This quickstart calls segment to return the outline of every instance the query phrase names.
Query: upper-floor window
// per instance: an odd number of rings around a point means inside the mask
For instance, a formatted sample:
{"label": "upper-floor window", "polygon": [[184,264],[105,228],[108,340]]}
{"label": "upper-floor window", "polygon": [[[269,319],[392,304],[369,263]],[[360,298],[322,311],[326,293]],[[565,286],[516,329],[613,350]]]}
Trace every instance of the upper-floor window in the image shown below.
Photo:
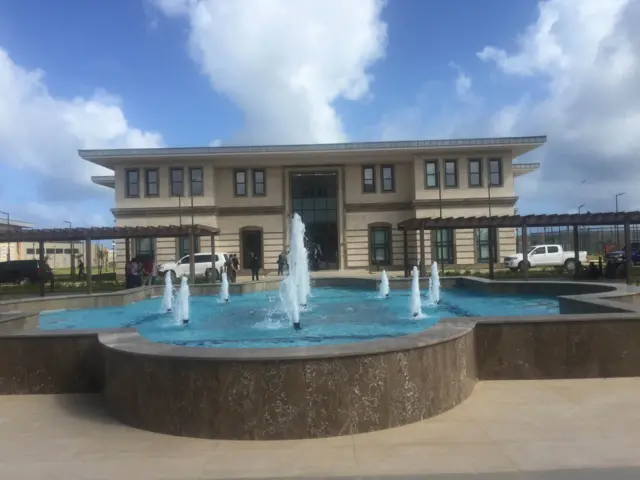
{"label": "upper-floor window", "polygon": [[502,167],[502,159],[498,158],[489,159],[489,181],[491,186],[498,186],[502,185],[503,180]]}
{"label": "upper-floor window", "polygon": [[364,166],[362,169],[363,193],[375,193],[376,189],[375,180],[375,166]]}
{"label": "upper-floor window", "polygon": [[203,168],[190,168],[190,192],[191,196],[200,196],[204,194],[203,179]]}
{"label": "upper-floor window", "polygon": [[468,179],[468,183],[470,187],[482,187],[482,159],[469,159],[468,170],[469,177]]}
{"label": "upper-floor window", "polygon": [[425,163],[425,188],[438,188],[440,183],[439,178],[438,160],[426,160]]}
{"label": "upper-floor window", "polygon": [[126,170],[126,197],[139,197],[140,193],[139,176],[139,170],[135,169],[130,170]]}
{"label": "upper-floor window", "polygon": [[159,196],[158,173],[158,169],[147,169],[145,172],[145,192],[146,196]]}
{"label": "upper-floor window", "polygon": [[453,159],[444,161],[445,171],[445,187],[449,187],[449,188],[458,186],[458,175],[457,160]]}
{"label": "upper-floor window", "polygon": [[172,196],[180,196],[180,197],[184,195],[184,170],[181,168],[170,168],[170,192]]}
{"label": "upper-floor window", "polygon": [[247,196],[247,185],[246,170],[235,170],[234,173],[234,192],[235,196]]}
{"label": "upper-floor window", "polygon": [[381,168],[381,177],[382,189],[381,187],[382,192],[391,192],[395,191],[395,173],[393,165],[383,165]]}
{"label": "upper-floor window", "polygon": [[266,195],[266,184],[265,171],[261,169],[255,169],[252,171],[253,175],[253,196],[262,196]]}

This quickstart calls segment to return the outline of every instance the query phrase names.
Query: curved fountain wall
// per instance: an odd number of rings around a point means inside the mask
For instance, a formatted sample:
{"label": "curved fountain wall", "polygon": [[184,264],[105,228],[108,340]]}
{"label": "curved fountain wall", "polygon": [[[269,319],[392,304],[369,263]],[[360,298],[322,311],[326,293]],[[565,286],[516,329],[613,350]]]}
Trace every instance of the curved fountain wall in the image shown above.
{"label": "curved fountain wall", "polygon": [[[162,286],[89,296],[79,295],[0,303],[0,394],[69,393],[102,392],[109,412],[124,423],[154,432],[208,438],[241,439],[288,439],[353,434],[397,426],[425,419],[454,407],[470,395],[478,379],[579,378],[605,376],[640,376],[640,313],[637,308],[639,288],[615,285],[544,281],[493,281],[471,278],[442,277],[442,288],[460,286],[498,293],[536,293],[560,295],[561,315],[530,317],[476,317],[472,319],[444,319],[435,326],[418,334],[372,342],[308,348],[226,350],[182,347],[149,342],[132,330],[44,331],[30,329],[39,311],[58,308],[84,308],[119,305],[162,294]],[[314,278],[316,286],[354,286],[376,289],[376,278]],[[232,294],[278,289],[276,280],[231,285]],[[218,294],[217,285],[192,285],[193,295]],[[409,279],[390,279],[390,289],[409,289]],[[421,279],[421,287],[426,288],[427,279]]]}

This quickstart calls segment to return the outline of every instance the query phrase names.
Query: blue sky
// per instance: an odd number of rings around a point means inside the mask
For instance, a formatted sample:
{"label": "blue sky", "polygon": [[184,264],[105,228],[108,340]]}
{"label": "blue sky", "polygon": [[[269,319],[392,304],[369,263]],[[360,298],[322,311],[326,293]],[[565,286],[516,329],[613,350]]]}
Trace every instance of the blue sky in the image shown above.
{"label": "blue sky", "polygon": [[[163,0],[57,1],[0,2],[0,209],[41,226],[61,225],[68,218],[77,224],[110,223],[111,191],[88,183],[92,169],[77,158],[76,148],[207,145],[214,141],[225,143],[337,141],[506,135],[549,135],[549,145],[524,160],[543,162],[541,171],[517,183],[521,212],[568,211],[585,202],[594,211],[611,210],[615,192],[627,191],[625,208],[639,208],[640,194],[631,193],[639,175],[633,165],[640,121],[638,37],[632,21],[640,20],[638,0],[593,1],[471,0],[363,0],[351,3],[335,0],[262,0]],[[593,187],[588,192],[574,187],[584,180]]]}

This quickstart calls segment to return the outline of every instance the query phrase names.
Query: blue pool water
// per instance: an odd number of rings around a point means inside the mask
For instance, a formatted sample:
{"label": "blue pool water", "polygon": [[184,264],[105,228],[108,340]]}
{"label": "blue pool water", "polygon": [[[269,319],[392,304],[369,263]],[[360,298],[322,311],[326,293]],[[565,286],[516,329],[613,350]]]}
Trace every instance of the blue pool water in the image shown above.
{"label": "blue pool water", "polygon": [[294,331],[281,309],[277,291],[231,296],[229,304],[222,303],[214,296],[191,296],[191,317],[189,325],[176,325],[171,314],[160,314],[162,298],[155,298],[120,307],[48,312],[40,314],[40,329],[68,329],[136,328],[142,336],[152,341],[187,346],[229,348],[265,348],[338,344],[395,337],[418,332],[432,326],[444,317],[536,315],[559,313],[558,299],[554,297],[499,295],[487,295],[463,289],[447,289],[442,291],[440,304],[436,307],[429,307],[423,290],[423,318],[411,319],[409,307],[409,291],[392,291],[390,299],[379,299],[376,291],[338,288],[313,288],[308,310],[301,315],[302,330]]}

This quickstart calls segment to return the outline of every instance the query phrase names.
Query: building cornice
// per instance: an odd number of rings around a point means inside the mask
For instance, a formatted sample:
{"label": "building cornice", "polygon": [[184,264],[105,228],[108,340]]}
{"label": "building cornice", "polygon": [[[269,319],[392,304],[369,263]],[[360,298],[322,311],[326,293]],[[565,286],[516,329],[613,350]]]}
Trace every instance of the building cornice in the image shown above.
{"label": "building cornice", "polygon": [[116,208],[110,209],[115,218],[135,218],[147,216],[152,217],[177,216],[188,217],[192,215],[203,216],[209,215],[214,216],[235,216],[258,215],[273,215],[284,214],[284,207],[280,206],[256,206],[228,207],[206,206],[186,206],[182,207],[149,207],[127,208]]}
{"label": "building cornice", "polygon": [[[345,204],[345,211],[348,213],[363,213],[385,211],[401,211],[425,208],[438,208],[441,206],[444,208],[489,207],[489,197],[477,198],[441,199],[415,200],[411,202],[385,202],[357,203]],[[519,197],[491,197],[490,206],[504,206],[511,207],[515,205]]]}

